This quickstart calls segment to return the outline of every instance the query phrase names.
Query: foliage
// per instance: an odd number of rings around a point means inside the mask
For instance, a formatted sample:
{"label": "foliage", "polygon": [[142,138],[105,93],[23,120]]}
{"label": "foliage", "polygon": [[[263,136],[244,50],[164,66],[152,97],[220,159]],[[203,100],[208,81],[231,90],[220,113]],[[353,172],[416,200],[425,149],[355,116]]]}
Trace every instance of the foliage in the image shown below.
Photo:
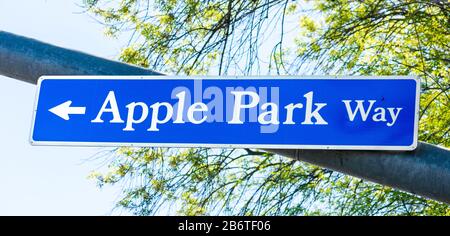
{"label": "foliage", "polygon": [[[102,0],[90,0],[84,2],[87,10],[102,19],[110,36],[129,35],[130,41],[119,58],[124,61],[172,74],[332,74],[371,75],[418,75],[422,81],[420,132],[419,139],[446,147],[450,147],[450,95],[449,55],[450,43],[450,5],[447,1],[395,0],[340,1],[324,0],[311,1],[269,0],[157,0],[153,1],[125,0],[115,3]],[[263,215],[450,215],[450,209],[447,205],[304,163],[298,162],[258,150],[176,149],[150,148],[119,148],[110,162],[106,173],[92,173],[100,185],[122,183],[125,191],[117,206],[138,215],[165,214],[210,215],[222,214]],[[264,52],[268,42],[275,42],[270,53]]]}

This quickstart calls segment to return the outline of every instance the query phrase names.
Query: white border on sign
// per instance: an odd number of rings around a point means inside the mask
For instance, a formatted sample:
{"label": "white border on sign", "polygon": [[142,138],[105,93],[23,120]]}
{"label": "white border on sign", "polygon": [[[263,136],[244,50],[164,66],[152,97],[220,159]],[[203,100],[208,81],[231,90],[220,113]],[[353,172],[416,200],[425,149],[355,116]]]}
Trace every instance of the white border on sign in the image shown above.
{"label": "white border on sign", "polygon": [[[172,76],[168,75],[162,76],[158,75],[152,76],[110,76],[106,75],[100,76],[75,76],[41,76],[38,81],[33,110],[31,129],[29,139],[31,145],[54,146],[73,146],[96,147],[119,147],[123,146],[140,147],[164,147],[187,148],[195,147],[218,148],[245,148],[268,149],[306,149],[329,150],[377,150],[400,151],[410,151],[416,149],[418,141],[419,106],[420,100],[420,78],[417,76]],[[37,141],[33,140],[33,135],[36,115],[41,84],[43,80],[56,79],[74,79],[78,80],[85,79],[98,79],[121,80],[155,80],[159,79],[170,80],[180,79],[199,80],[217,79],[224,80],[232,80],[237,79],[242,80],[263,79],[275,79],[283,80],[308,79],[341,80],[339,79],[367,80],[379,79],[386,80],[396,80],[400,79],[409,80],[414,80],[416,83],[416,100],[414,125],[413,144],[406,146],[377,146],[347,145],[285,145],[279,144],[275,145],[259,144],[202,144],[198,143],[194,144],[160,143],[126,143],[104,142],[74,142],[52,141]]]}

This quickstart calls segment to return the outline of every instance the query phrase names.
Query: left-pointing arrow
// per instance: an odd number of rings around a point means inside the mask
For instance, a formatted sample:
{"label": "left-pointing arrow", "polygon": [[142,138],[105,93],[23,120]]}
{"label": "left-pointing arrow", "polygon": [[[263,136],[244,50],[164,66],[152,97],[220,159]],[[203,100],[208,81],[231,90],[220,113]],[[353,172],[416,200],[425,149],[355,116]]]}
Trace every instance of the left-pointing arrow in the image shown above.
{"label": "left-pointing arrow", "polygon": [[69,115],[72,114],[85,114],[86,108],[87,107],[70,107],[70,106],[72,103],[73,102],[69,100],[61,104],[50,109],[49,110],[49,111],[65,120],[69,120],[70,119]]}

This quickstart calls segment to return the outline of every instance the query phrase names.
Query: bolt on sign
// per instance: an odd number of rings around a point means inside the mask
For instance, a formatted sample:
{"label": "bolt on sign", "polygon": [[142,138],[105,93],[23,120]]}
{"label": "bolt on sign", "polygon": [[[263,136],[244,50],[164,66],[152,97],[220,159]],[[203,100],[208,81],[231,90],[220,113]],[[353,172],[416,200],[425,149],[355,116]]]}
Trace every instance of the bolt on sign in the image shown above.
{"label": "bolt on sign", "polygon": [[413,150],[417,145],[418,116],[420,85],[418,78],[401,76],[373,77],[201,77],[152,76],[43,76],[38,83],[31,138],[32,145],[120,146],[204,147],[327,149],[387,150]]}

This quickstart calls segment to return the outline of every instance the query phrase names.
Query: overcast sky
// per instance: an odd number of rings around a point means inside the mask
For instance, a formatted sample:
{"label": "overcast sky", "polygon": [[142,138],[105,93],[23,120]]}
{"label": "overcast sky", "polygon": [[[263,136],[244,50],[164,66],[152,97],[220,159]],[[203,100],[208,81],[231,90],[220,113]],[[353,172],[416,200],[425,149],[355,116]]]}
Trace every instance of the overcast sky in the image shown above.
{"label": "overcast sky", "polygon": [[[100,163],[86,160],[105,149],[98,148],[44,147],[31,146],[28,141],[36,86],[5,77],[0,76],[0,147],[2,147],[0,155],[0,215],[109,215],[120,192],[118,187],[108,187],[101,189],[96,187],[95,181],[86,179],[89,172],[98,167]],[[81,13],[82,9],[78,5],[82,0],[67,1],[55,0],[16,0],[12,1],[0,0],[0,30],[22,35],[60,46],[79,50],[111,59],[116,59],[122,43],[117,40],[112,40],[103,36],[103,27],[85,14]]]}
{"label": "overcast sky", "polygon": [[[98,189],[93,181],[86,178],[90,171],[98,167],[98,162],[85,161],[97,153],[110,149],[92,148],[58,147],[41,147],[31,146],[28,141],[31,125],[31,117],[34,101],[36,86],[0,76],[0,146],[3,147],[0,156],[0,215],[109,215],[120,193],[120,186]],[[31,1],[21,0],[0,0],[0,30],[22,35],[60,46],[86,52],[95,55],[116,60],[121,48],[125,45],[128,40],[112,39],[104,36],[102,26],[87,14],[78,6],[83,0],[35,0]],[[260,54],[264,58],[268,58],[273,48],[278,42],[280,33],[269,29],[275,26],[267,25],[269,34],[265,36]],[[285,45],[293,45],[296,31],[298,18],[286,19]],[[120,211],[113,214],[123,214]],[[262,62],[263,67],[269,68]]]}

